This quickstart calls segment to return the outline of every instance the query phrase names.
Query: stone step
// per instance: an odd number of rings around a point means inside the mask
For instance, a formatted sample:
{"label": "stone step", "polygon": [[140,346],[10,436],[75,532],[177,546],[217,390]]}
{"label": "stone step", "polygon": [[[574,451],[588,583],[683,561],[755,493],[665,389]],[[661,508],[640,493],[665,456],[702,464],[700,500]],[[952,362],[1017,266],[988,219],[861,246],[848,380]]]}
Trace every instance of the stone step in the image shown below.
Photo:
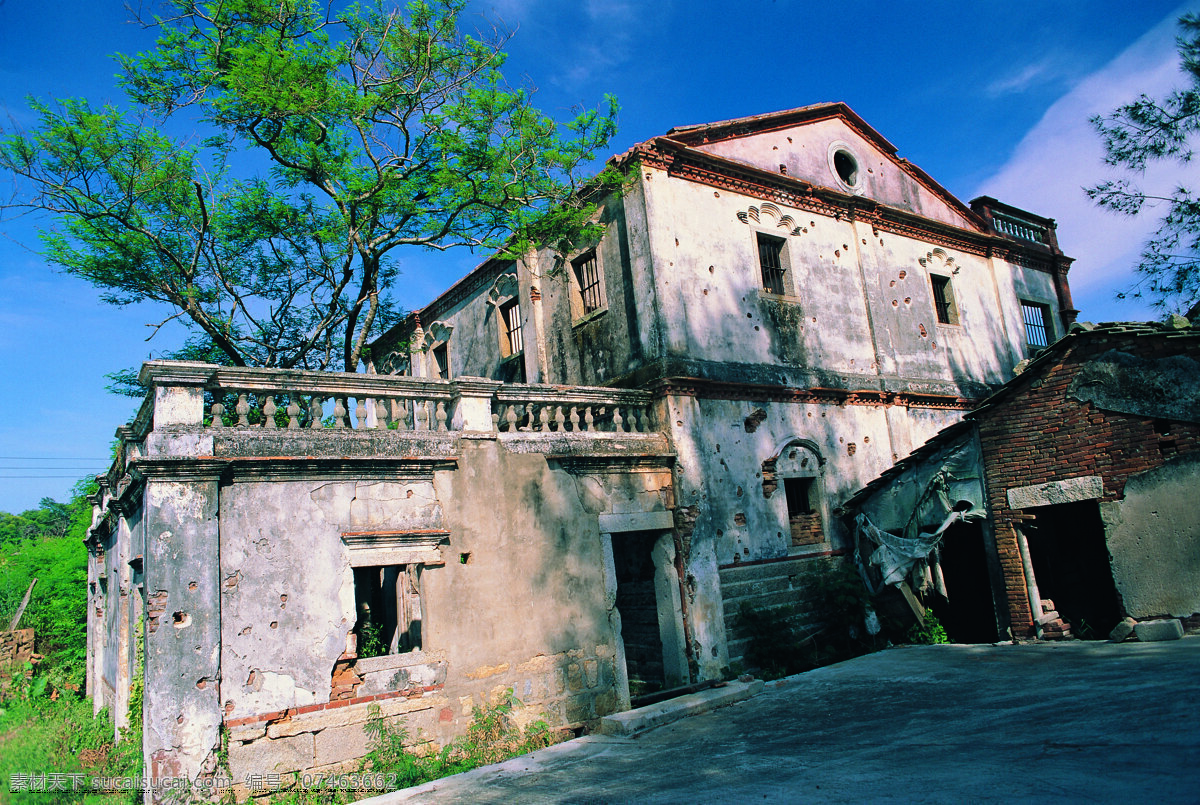
{"label": "stone step", "polygon": [[601,718],[601,732],[606,735],[628,737],[640,732],[750,698],[760,692],[764,686],[762,679],[748,682],[734,682],[621,713]]}

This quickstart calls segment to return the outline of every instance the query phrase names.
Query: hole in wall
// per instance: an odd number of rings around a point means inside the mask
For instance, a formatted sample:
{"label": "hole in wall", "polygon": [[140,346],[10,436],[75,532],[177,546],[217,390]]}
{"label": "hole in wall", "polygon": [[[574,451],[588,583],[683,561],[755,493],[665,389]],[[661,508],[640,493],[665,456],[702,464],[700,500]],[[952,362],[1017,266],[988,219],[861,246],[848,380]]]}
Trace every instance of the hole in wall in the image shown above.
{"label": "hole in wall", "polygon": [[847,151],[843,149],[840,149],[834,153],[833,161],[835,170],[840,179],[848,185],[852,187],[857,184],[859,172],[857,160]]}
{"label": "hole in wall", "polygon": [[181,611],[177,611],[173,613],[172,618],[173,626],[178,629],[184,628],[190,625],[191,619],[190,615]]}
{"label": "hole in wall", "polygon": [[463,552],[459,554],[459,563],[465,565],[469,563],[471,556],[471,552]]}

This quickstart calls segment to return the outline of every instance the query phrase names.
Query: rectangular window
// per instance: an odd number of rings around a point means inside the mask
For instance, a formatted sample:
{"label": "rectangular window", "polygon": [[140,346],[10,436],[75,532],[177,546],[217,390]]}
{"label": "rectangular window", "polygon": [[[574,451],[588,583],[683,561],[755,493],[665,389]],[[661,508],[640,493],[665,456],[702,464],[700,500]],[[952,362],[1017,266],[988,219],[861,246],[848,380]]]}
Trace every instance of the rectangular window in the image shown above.
{"label": "rectangular window", "polygon": [[951,282],[949,277],[932,274],[930,276],[932,286],[934,303],[938,322],[944,324],[958,324],[958,313],[955,305]]}
{"label": "rectangular window", "polygon": [[582,302],[582,313],[586,315],[603,307],[600,279],[595,252],[591,252],[577,259],[572,263]]}
{"label": "rectangular window", "polygon": [[757,241],[763,290],[773,294],[782,295],[786,293],[785,286],[786,267],[783,257],[785,243],[783,239],[757,233]]}
{"label": "rectangular window", "polygon": [[792,547],[821,544],[825,539],[818,505],[817,490],[817,477],[794,477],[782,479],[786,501]]}
{"label": "rectangular window", "polygon": [[354,567],[355,601],[357,616],[354,632],[357,636],[358,656],[362,658],[420,650],[422,646],[422,612],[420,586],[421,564]]}
{"label": "rectangular window", "polygon": [[432,348],[431,352],[432,360],[432,364],[431,368],[435,373],[436,379],[447,379],[449,375],[448,343],[444,342]]}
{"label": "rectangular window", "polygon": [[518,299],[514,298],[500,307],[501,319],[504,330],[507,348],[507,356],[517,355],[523,351],[523,345],[521,325],[521,313]]}
{"label": "rectangular window", "polygon": [[1049,312],[1047,306],[1022,300],[1021,305],[1027,345],[1039,348],[1048,346],[1050,342]]}

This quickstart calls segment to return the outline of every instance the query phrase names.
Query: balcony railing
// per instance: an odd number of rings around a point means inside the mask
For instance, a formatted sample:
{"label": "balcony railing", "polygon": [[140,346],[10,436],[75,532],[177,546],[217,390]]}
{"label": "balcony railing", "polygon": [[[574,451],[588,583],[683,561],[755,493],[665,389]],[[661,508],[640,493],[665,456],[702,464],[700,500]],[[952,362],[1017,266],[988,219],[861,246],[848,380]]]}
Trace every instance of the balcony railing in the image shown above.
{"label": "balcony railing", "polygon": [[144,364],[139,379],[149,392],[141,411],[130,427],[141,437],[152,428],[302,430],[377,430],[441,432],[461,431],[518,433],[569,432],[643,433],[650,431],[650,394],[644,391],[595,387],[512,384],[472,377],[438,380],[386,375],[229,367],[187,362],[155,361]]}

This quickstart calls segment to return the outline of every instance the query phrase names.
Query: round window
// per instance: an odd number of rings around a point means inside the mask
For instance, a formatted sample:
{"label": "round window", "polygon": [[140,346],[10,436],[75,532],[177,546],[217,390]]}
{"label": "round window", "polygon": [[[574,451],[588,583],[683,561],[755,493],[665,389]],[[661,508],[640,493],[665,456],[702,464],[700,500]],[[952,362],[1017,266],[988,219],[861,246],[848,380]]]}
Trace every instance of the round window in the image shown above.
{"label": "round window", "polygon": [[834,155],[834,167],[839,178],[848,185],[853,186],[857,184],[858,174],[858,167],[857,162],[851,154],[844,150],[837,150]]}
{"label": "round window", "polygon": [[859,159],[855,154],[850,144],[844,141],[835,141],[828,146],[828,164],[835,177],[836,183],[846,190],[855,193],[862,192],[862,173]]}

